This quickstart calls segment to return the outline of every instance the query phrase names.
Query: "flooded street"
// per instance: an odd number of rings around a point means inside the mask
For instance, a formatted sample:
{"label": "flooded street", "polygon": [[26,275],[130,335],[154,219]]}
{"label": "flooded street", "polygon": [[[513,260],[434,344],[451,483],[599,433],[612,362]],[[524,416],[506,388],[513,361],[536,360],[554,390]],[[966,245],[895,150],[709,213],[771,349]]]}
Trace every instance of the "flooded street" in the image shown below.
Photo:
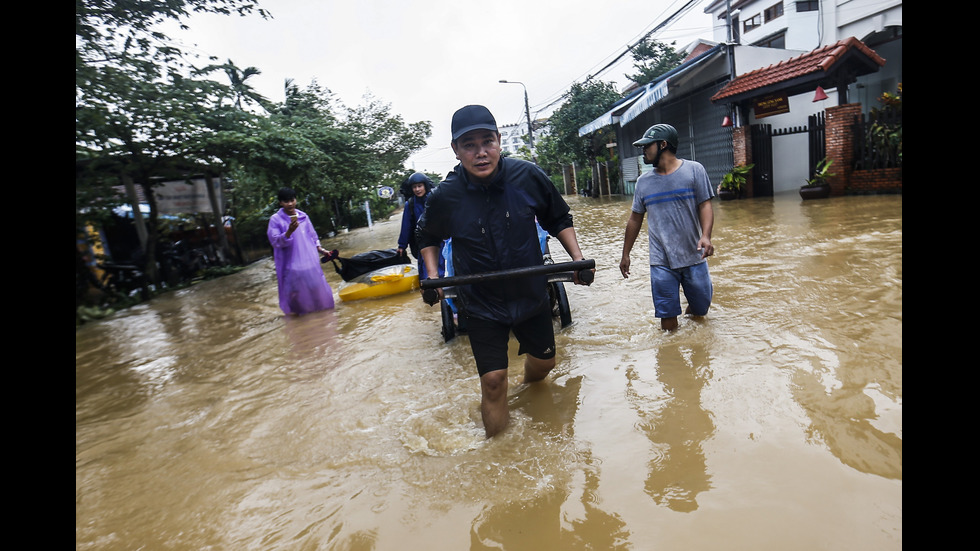
{"label": "flooded street", "polygon": [[[568,197],[583,253],[598,265],[591,287],[565,284],[574,324],[557,332],[557,367],[541,385],[519,386],[523,362],[512,338],[510,378],[511,424],[503,434],[486,441],[480,418],[480,385],[466,335],[443,342],[439,307],[428,307],[415,292],[337,304],[335,309],[286,320],[280,312],[271,256],[239,273],[178,290],[76,330],[76,549],[83,550],[602,550],[898,550],[902,548],[902,196],[842,197],[804,202],[795,194],[715,203],[714,256],[708,261],[715,288],[712,308],[702,321],[681,316],[677,332],[663,334],[650,297],[645,226],[632,251],[633,277],[623,280],[618,267],[631,198]],[[401,211],[394,217],[322,242],[343,255],[396,247]],[[330,263],[323,265],[335,295],[342,281]],[[553,240],[555,261],[569,260]]]}

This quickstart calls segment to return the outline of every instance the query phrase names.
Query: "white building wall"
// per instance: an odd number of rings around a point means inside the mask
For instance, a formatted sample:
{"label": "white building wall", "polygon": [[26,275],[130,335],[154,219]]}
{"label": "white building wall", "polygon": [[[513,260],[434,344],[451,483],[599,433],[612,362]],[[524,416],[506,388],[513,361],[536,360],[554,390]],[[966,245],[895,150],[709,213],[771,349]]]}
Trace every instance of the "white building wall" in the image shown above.
{"label": "white building wall", "polygon": [[[720,42],[727,42],[728,30],[723,16],[728,6],[737,17],[740,33],[739,46],[734,49],[736,72],[737,76],[819,48],[853,36],[862,40],[875,33],[885,32],[887,27],[902,27],[902,0],[820,0],[818,11],[797,11],[797,1],[783,0],[783,15],[765,23],[764,12],[779,0],[715,0],[705,9],[706,13],[712,13],[718,23],[714,27],[714,38]],[[808,176],[807,139],[806,133],[773,137],[773,193],[796,193]],[[860,78],[857,84],[849,87],[848,101],[859,102],[867,109],[878,106],[876,99],[884,91],[894,92],[901,79],[901,40],[876,46],[876,52],[886,59],[886,65],[877,73]],[[750,109],[746,124],[769,124],[778,129],[808,125],[808,115],[838,104],[837,89],[825,89],[829,99],[813,103],[813,92],[788,97],[791,112],[757,120]],[[785,50],[750,45],[766,39],[785,30]],[[759,14],[763,24],[748,32],[744,32],[744,22]]]}
{"label": "white building wall", "polygon": [[[714,40],[718,42],[728,42],[727,20],[724,15],[728,6],[732,8],[733,20],[737,18],[740,32],[739,44],[750,45],[785,30],[785,49],[810,51],[852,36],[860,39],[891,26],[902,26],[902,0],[819,0],[820,9],[815,11],[798,11],[796,0],[783,0],[783,15],[766,22],[764,16],[765,10],[779,3],[779,0],[714,0],[704,11],[713,15],[716,22],[713,33]],[[748,32],[744,32],[744,23],[757,15],[761,16],[762,24]]]}
{"label": "white building wall", "polygon": [[[780,32],[785,32],[785,49],[809,51],[819,47],[819,11],[798,12],[796,1],[783,1],[783,15],[766,22],[764,16],[765,10],[779,3],[779,0],[758,0],[746,4],[741,8],[738,16],[741,32],[741,44],[750,45]],[[762,19],[762,25],[747,32],[744,30],[744,23],[757,15]]]}
{"label": "white building wall", "polygon": [[736,76],[740,76],[744,74],[760,68],[775,64],[788,59],[799,56],[811,50],[776,49],[753,46],[736,46],[734,50],[736,72]]}
{"label": "white building wall", "polygon": [[826,37],[824,44],[828,44],[852,36],[862,39],[872,33],[882,31],[888,27],[902,27],[902,0],[823,0],[822,5],[828,9],[824,17],[823,26]]}

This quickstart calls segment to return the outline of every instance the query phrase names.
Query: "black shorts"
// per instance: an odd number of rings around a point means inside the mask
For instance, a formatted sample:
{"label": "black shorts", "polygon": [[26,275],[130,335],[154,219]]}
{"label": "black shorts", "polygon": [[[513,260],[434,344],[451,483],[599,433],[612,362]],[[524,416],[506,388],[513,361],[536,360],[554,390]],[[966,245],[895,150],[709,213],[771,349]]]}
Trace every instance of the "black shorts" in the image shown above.
{"label": "black shorts", "polygon": [[476,318],[467,318],[467,333],[480,376],[492,371],[508,368],[508,344],[511,330],[519,343],[518,355],[526,353],[538,359],[549,359],[555,356],[555,337],[551,309],[545,307],[540,313],[513,326],[493,321]]}

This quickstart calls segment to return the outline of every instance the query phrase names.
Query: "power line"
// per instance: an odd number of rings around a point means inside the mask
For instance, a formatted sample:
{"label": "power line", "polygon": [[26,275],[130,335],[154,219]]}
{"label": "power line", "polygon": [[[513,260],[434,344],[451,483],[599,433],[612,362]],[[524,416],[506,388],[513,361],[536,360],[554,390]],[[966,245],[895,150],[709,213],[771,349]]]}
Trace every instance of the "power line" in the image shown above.
{"label": "power line", "polygon": [[586,77],[586,81],[588,81],[604,72],[624,56],[632,51],[632,48],[642,43],[654,33],[667,25],[672,21],[685,13],[699,0],[690,0],[687,4],[664,21],[648,32],[640,39],[636,41],[620,54],[611,62],[595,73]]}
{"label": "power line", "polygon": [[[631,43],[639,43],[657,29],[651,29],[653,30],[643,31],[634,37],[631,42],[627,42],[626,46],[626,51],[617,55],[615,59],[611,62],[609,62],[603,70],[604,70],[612,65],[617,61],[623,57],[623,55],[629,51],[631,47]],[[671,4],[665,11],[669,10],[673,5],[682,0],[674,0],[674,4]],[[567,86],[561,92],[558,97],[563,97]],[[592,77],[585,73],[585,79],[587,80]],[[573,81],[573,83],[583,78],[582,75]],[[611,56],[607,56],[603,59],[607,59]]]}
{"label": "power line", "polygon": [[[631,52],[633,48],[646,40],[651,36],[689,12],[694,6],[703,0],[688,0],[686,4],[680,8],[663,21],[637,38],[631,43],[627,45],[623,51],[599,70],[585,77],[584,82],[587,82],[592,79],[597,77],[615,65],[625,56]],[[578,79],[576,79],[562,90],[556,98],[547,103],[540,106],[535,106],[535,114],[539,113],[561,101],[565,98],[567,91]]]}

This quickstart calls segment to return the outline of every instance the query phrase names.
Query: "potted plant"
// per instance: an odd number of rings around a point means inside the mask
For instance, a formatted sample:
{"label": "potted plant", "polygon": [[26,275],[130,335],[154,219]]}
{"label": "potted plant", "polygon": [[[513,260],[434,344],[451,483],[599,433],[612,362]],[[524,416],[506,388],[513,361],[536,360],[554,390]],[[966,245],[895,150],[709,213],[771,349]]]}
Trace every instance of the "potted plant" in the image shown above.
{"label": "potted plant", "polygon": [[800,188],[800,194],[803,199],[824,198],[829,196],[831,190],[828,179],[836,175],[828,171],[833,162],[829,157],[824,157],[816,166],[813,176],[809,179],[805,180],[805,185]]}
{"label": "potted plant", "polygon": [[743,188],[746,182],[748,173],[754,166],[754,162],[746,165],[735,165],[732,170],[724,175],[721,182],[718,187],[718,195],[723,200],[730,200],[741,196]]}

